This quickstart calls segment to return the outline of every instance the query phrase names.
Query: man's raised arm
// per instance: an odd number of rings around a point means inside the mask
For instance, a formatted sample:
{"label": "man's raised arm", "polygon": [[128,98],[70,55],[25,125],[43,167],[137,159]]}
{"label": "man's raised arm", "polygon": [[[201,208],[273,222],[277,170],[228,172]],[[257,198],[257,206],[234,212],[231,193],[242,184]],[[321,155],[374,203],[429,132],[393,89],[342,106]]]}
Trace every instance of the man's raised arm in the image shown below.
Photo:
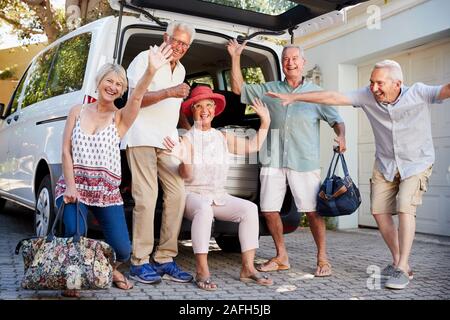
{"label": "man's raised arm", "polygon": [[269,92],[265,95],[275,98],[281,99],[283,105],[287,105],[296,101],[298,101],[328,105],[337,105],[341,106],[346,105],[353,105],[348,97],[341,93],[332,91],[314,91],[310,92],[296,94],[284,94],[272,92]]}
{"label": "man's raised arm", "polygon": [[236,39],[231,39],[227,45],[227,50],[230,55],[231,59],[232,66],[231,73],[231,87],[234,94],[241,95],[241,89],[244,83],[244,80],[242,74],[240,62],[240,57],[243,50],[245,46],[247,41],[245,41],[241,44],[238,43]]}

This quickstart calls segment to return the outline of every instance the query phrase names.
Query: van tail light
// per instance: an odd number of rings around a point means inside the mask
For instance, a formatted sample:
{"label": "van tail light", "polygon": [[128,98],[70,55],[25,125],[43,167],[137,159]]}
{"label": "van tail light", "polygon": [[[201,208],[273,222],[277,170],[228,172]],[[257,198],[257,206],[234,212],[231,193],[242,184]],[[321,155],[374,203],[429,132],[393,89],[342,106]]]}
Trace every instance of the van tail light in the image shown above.
{"label": "van tail light", "polygon": [[85,95],[83,100],[83,104],[87,104],[92,103],[98,100],[93,97],[88,95]]}
{"label": "van tail light", "polygon": [[294,231],[298,228],[297,226],[283,225],[283,233],[290,233]]}

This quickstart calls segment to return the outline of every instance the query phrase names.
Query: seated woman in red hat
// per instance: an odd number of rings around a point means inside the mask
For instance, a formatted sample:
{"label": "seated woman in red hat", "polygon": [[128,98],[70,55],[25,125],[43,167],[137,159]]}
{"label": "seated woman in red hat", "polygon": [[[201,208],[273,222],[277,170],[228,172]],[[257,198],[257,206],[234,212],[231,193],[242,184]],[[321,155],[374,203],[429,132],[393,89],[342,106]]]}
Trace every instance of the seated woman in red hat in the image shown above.
{"label": "seated woman in red hat", "polygon": [[231,133],[219,131],[211,127],[211,121],[225,109],[225,99],[223,95],[214,93],[208,86],[197,86],[192,91],[190,96],[182,105],[182,111],[185,115],[194,117],[194,125],[180,140],[180,144],[167,137],[163,143],[170,153],[180,160],[179,172],[185,181],[186,193],[186,204],[184,216],[192,221],[191,233],[193,248],[196,259],[196,273],[195,282],[200,289],[209,290],[217,290],[217,284],[211,281],[207,258],[212,223],[214,218],[224,221],[231,221],[239,223],[239,237],[242,254],[242,268],[240,274],[240,280],[244,282],[253,282],[260,285],[272,285],[273,281],[266,276],[262,276],[254,267],[255,252],[258,247],[259,224],[257,207],[253,202],[229,195],[225,190],[229,160],[229,153],[240,154],[246,154],[259,151],[267,135],[270,122],[270,117],[267,109],[259,99],[254,101],[252,108],[260,118],[261,124],[257,134],[250,139],[240,138]]}

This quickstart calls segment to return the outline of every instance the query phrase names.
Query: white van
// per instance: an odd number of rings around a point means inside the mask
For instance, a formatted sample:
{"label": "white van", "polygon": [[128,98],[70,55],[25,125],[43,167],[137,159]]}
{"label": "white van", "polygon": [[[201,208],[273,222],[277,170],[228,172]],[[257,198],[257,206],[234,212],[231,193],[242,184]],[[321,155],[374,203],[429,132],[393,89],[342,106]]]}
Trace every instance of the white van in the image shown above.
{"label": "white van", "polygon": [[[24,74],[8,105],[0,105],[0,211],[7,199],[35,210],[35,228],[37,236],[46,234],[55,212],[53,198],[55,182],[61,173],[61,150],[63,129],[69,109],[75,104],[92,102],[96,97],[94,79],[99,67],[108,61],[122,64],[126,69],[135,56],[150,45],[161,43],[167,21],[177,20],[192,24],[196,29],[195,40],[182,61],[187,71],[186,79],[190,84],[197,83],[209,84],[215,91],[225,95],[228,107],[213,123],[215,127],[254,128],[259,127],[259,119],[249,112],[230,88],[230,60],[225,45],[229,39],[238,37],[250,39],[242,57],[242,68],[247,81],[256,82],[278,80],[282,77],[280,62],[281,46],[263,39],[260,35],[279,35],[288,40],[297,25],[303,22],[330,12],[334,15],[340,15],[335,10],[361,1],[280,1],[280,8],[285,11],[276,16],[260,13],[258,8],[251,11],[216,4],[211,0],[163,0],[133,0],[129,1],[110,1],[112,7],[120,12],[117,17],[110,16],[81,27],[54,42],[35,57]],[[246,164],[244,160],[232,167],[228,181],[228,189],[231,194],[258,202],[258,164]],[[225,248],[237,243],[237,227],[230,223],[224,223],[223,232],[218,221],[214,227],[214,234],[219,244]],[[282,214],[286,232],[291,232],[298,226],[299,216],[291,199],[287,196]],[[130,178],[124,156],[123,185],[125,191]],[[124,192],[124,201],[132,206],[132,199]],[[260,234],[268,234],[263,222]],[[124,11],[133,12],[135,15],[123,15]],[[190,229],[183,228],[181,238]],[[116,101],[120,108],[125,101]]]}

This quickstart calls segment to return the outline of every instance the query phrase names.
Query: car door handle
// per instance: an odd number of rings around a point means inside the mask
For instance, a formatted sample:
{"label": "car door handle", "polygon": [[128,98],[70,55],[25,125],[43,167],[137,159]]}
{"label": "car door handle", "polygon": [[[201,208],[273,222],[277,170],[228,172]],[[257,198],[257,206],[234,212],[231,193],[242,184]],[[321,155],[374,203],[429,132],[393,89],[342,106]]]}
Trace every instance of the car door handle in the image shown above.
{"label": "car door handle", "polygon": [[19,115],[15,115],[13,118],[15,122],[16,121],[19,119]]}

